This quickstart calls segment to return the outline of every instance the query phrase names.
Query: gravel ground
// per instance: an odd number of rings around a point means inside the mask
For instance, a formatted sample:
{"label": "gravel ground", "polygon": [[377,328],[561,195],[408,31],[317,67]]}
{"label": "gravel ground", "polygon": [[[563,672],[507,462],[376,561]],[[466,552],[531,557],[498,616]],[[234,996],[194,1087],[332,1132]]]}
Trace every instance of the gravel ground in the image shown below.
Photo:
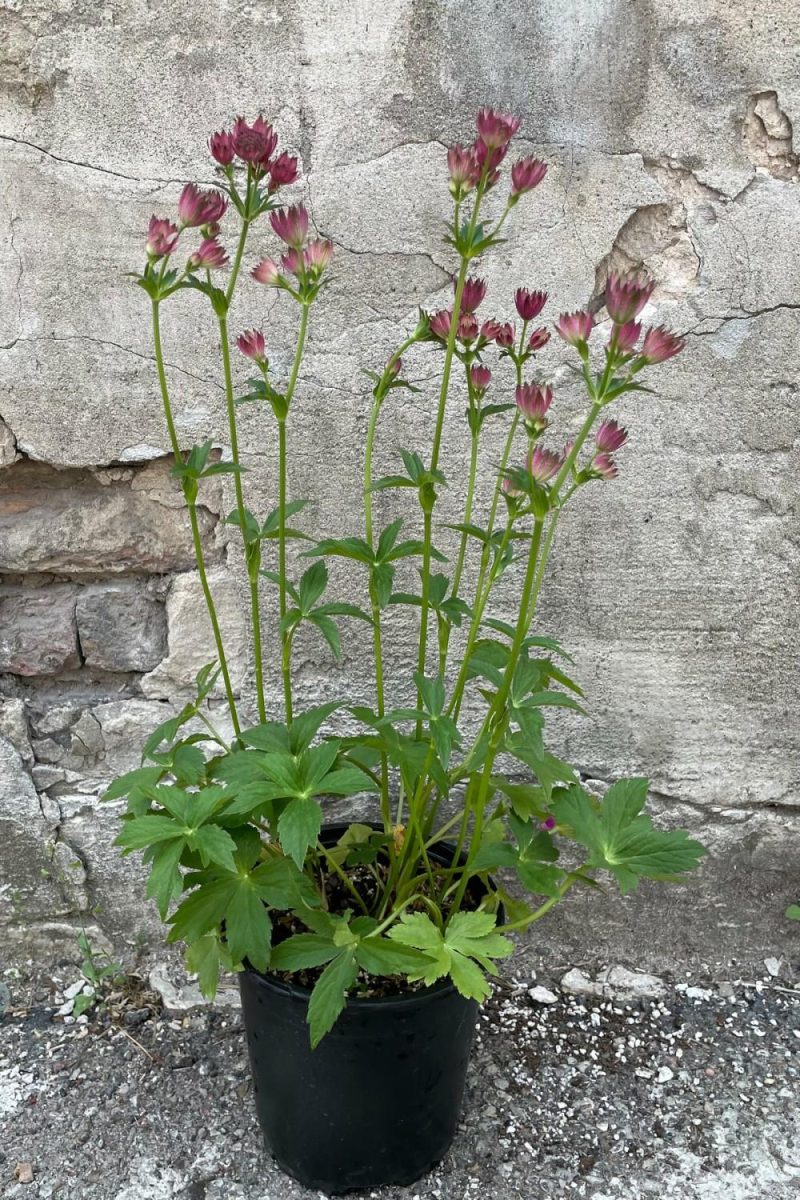
{"label": "gravel ground", "polygon": [[[516,980],[504,984],[482,1014],[462,1125],[450,1154],[437,1170],[411,1188],[368,1193],[380,1200],[414,1197],[549,1200],[645,1200],[797,1200],[800,1193],[800,1123],[797,1116],[800,994],[785,977],[764,979],[713,983],[691,978],[677,984],[640,976],[621,988],[607,976],[603,996],[574,995],[553,979]],[[307,1191],[280,1174],[262,1148],[254,1111],[239,1012],[231,1006],[168,1012],[144,981],[130,983],[108,1000],[106,1011],[74,1021],[63,993],[70,980],[8,981],[7,1012],[0,1025],[0,1195],[18,1200],[301,1200],[321,1194]],[[573,972],[566,986],[586,988],[586,979]]]}

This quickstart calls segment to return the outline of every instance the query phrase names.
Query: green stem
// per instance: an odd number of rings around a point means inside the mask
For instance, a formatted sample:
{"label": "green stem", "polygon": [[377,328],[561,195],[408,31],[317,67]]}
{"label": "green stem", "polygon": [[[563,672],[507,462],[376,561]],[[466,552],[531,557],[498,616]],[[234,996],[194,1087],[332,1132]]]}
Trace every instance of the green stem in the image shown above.
{"label": "green stem", "polygon": [[365,902],[350,878],[335,860],[321,841],[317,841],[317,850],[322,853],[329,867],[341,880],[345,885],[349,892],[354,896],[365,915],[369,915],[369,910]]}
{"label": "green stem", "polygon": [[[421,676],[425,674],[427,654],[427,634],[430,591],[430,574],[432,531],[432,508],[426,508],[424,512],[423,541],[423,554],[421,574],[421,617],[417,668]],[[416,723],[416,739],[420,738],[422,723],[419,719]],[[418,707],[421,707],[421,689],[418,689],[417,698]]]}
{"label": "green stem", "polygon": [[[287,612],[286,561],[286,478],[287,473],[286,434],[286,419],[282,418],[278,421],[279,433],[279,572],[280,617],[282,623]],[[286,723],[290,724],[293,718],[290,652],[290,635],[284,631],[282,635],[281,663]]]}
{"label": "green stem", "polygon": [[[225,652],[216,611],[205,568],[204,554],[195,505],[187,500],[195,557],[210,620],[228,704],[235,733],[238,738],[240,727]],[[159,301],[152,300],[152,322],[155,357],[165,417],[175,462],[180,463],[183,459],[176,431],[165,371],[160,328]]]}
{"label": "green stem", "polygon": [[579,872],[571,872],[559,886],[557,895],[549,898],[536,910],[525,917],[503,926],[503,932],[523,931],[547,914],[567,893],[580,877]]}

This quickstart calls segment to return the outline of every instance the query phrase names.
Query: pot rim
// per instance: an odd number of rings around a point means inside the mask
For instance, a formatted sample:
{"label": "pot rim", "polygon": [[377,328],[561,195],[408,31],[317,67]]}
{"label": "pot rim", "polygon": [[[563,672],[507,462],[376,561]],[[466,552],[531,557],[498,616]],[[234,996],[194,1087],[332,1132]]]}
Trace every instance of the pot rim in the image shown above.
{"label": "pot rim", "polygon": [[[455,986],[448,978],[437,981],[433,984],[405,994],[388,996],[360,996],[348,994],[346,998],[346,1008],[396,1007],[401,1008],[414,1004],[420,1005],[457,992]],[[309,1000],[313,989],[304,985],[290,983],[268,972],[263,974],[248,964],[242,972],[257,980],[260,986],[266,986],[300,1000]],[[353,823],[370,825],[377,830],[382,830],[383,826],[373,821],[350,822],[332,822],[323,826],[320,835],[343,832]],[[435,843],[434,850],[440,846],[447,851],[455,852],[455,845],[446,841]],[[502,905],[499,914],[499,924],[504,923]]]}

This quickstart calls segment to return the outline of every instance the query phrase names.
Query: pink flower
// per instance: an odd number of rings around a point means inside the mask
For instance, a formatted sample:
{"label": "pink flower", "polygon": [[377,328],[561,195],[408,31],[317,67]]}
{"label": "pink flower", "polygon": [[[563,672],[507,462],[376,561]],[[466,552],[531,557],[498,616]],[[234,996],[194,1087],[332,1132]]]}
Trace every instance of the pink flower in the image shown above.
{"label": "pink flower", "polygon": [[221,267],[225,266],[228,262],[226,251],[216,238],[205,238],[201,242],[197,250],[192,253],[187,264],[190,269]]}
{"label": "pink flower", "polygon": [[540,291],[533,291],[523,288],[518,288],[515,294],[515,306],[520,317],[525,321],[532,321],[540,314],[547,301],[547,293]]}
{"label": "pink flower", "polygon": [[252,277],[259,283],[269,286],[273,286],[277,285],[280,279],[280,272],[278,266],[272,259],[267,257],[262,260],[253,269],[251,273]]}
{"label": "pink flower", "polygon": [[237,337],[236,342],[238,348],[242,354],[260,364],[266,363],[264,334],[258,330],[249,330],[243,332]]}
{"label": "pink flower", "polygon": [[494,149],[506,146],[521,125],[521,119],[509,114],[499,113],[488,106],[479,111],[476,120],[476,126],[480,140],[488,149]]}
{"label": "pink flower", "polygon": [[288,208],[276,210],[270,214],[270,222],[274,231],[278,237],[292,247],[298,248],[302,246],[308,231],[309,219],[308,213],[303,205],[295,205]]}
{"label": "pink flower", "polygon": [[549,341],[551,336],[549,330],[543,327],[534,330],[528,342],[528,351],[534,353],[544,347]]}
{"label": "pink flower", "polygon": [[641,357],[645,364],[655,364],[663,362],[677,354],[685,347],[685,340],[671,333],[663,327],[652,327],[646,331],[641,353]]}
{"label": "pink flower", "polygon": [[641,325],[634,321],[630,321],[622,325],[615,327],[615,340],[614,344],[619,351],[626,354],[632,351],[635,347],[638,341],[641,331]]}
{"label": "pink flower", "polygon": [[259,115],[250,127],[242,117],[238,117],[234,125],[232,134],[235,153],[242,160],[262,169],[266,168],[269,160],[277,145],[278,139],[271,126]]}
{"label": "pink flower", "polygon": [[628,432],[614,420],[608,420],[601,423],[595,431],[595,443],[598,450],[605,453],[617,451],[627,442]]}
{"label": "pink flower", "polygon": [[515,485],[510,478],[506,476],[502,480],[501,485],[501,489],[504,495],[511,500],[515,500],[524,496],[522,489]]}
{"label": "pink flower", "polygon": [[491,370],[481,364],[473,364],[470,368],[470,380],[473,392],[478,399],[482,398],[486,391],[491,380]]}
{"label": "pink flower", "polygon": [[449,334],[452,317],[452,311],[444,309],[432,314],[430,317],[429,325],[431,333],[436,337],[442,340],[446,340]]}
{"label": "pink flower", "polygon": [[187,183],[183,189],[178,202],[178,215],[182,227],[196,227],[218,223],[227,208],[227,201],[224,196],[217,192],[209,190],[205,191],[200,189],[194,183]]}
{"label": "pink flower", "polygon": [[481,336],[488,341],[496,341],[498,336],[503,329],[503,325],[494,319],[490,318],[485,320],[481,326],[480,331]]}
{"label": "pink flower", "polygon": [[269,190],[274,191],[283,186],[289,185],[297,181],[299,177],[298,162],[297,158],[290,155],[286,152],[282,152],[279,156],[270,162],[268,168],[270,179]]}
{"label": "pink flower", "polygon": [[511,192],[513,196],[517,196],[533,189],[542,181],[548,170],[547,164],[540,160],[533,158],[523,158],[514,163],[511,170],[512,187]]}
{"label": "pink flower", "polygon": [[321,275],[329,263],[333,252],[333,243],[328,240],[318,239],[309,243],[303,253],[304,264],[307,271],[314,277]]}
{"label": "pink flower", "polygon": [[524,420],[529,433],[536,436],[542,433],[548,426],[546,415],[552,403],[553,397],[553,391],[549,385],[543,387],[533,383],[524,383],[516,387],[515,397],[517,406]]}
{"label": "pink flower", "polygon": [[612,480],[618,476],[618,469],[613,459],[610,454],[602,453],[595,456],[591,465],[590,470],[595,477],[608,481]]}
{"label": "pink flower", "polygon": [[496,335],[495,340],[498,345],[504,348],[509,348],[513,346],[515,341],[515,329],[512,323],[505,323],[500,328]]}
{"label": "pink flower", "polygon": [[508,151],[508,145],[489,148],[479,139],[474,144],[473,151],[477,162],[486,179],[486,185],[489,189],[496,184],[500,177],[499,169]]}
{"label": "pink flower", "polygon": [[540,823],[541,829],[549,831],[555,828],[557,823],[555,817],[549,815]]}
{"label": "pink flower", "polygon": [[480,166],[471,147],[465,149],[462,145],[458,144],[449,148],[447,155],[448,170],[450,177],[450,190],[455,197],[460,198],[475,187],[480,177]]}
{"label": "pink flower", "polygon": [[633,320],[645,306],[655,286],[654,281],[633,274],[625,276],[613,273],[608,276],[605,291],[605,302],[608,313],[615,324],[623,325]]}
{"label": "pink flower", "polygon": [[578,348],[585,348],[593,326],[593,316],[588,312],[582,311],[562,314],[556,324],[556,331],[563,340],[569,344]]}
{"label": "pink flower", "polygon": [[234,138],[232,134],[226,131],[220,131],[212,134],[208,142],[209,150],[216,161],[223,166],[229,166],[233,160],[235,153]]}
{"label": "pink flower", "polygon": [[465,342],[470,342],[478,337],[479,328],[475,315],[471,313],[465,313],[459,317],[457,331],[457,335],[459,339]]}
{"label": "pink flower", "polygon": [[553,478],[558,472],[563,464],[563,459],[558,453],[544,449],[539,444],[532,448],[527,457],[527,468],[533,479],[538,483],[543,484]]}
{"label": "pink flower", "polygon": [[305,273],[305,257],[303,251],[298,248],[291,248],[281,257],[281,264],[284,270],[294,275],[299,278]]}
{"label": "pink flower", "polygon": [[149,257],[155,259],[159,259],[172,253],[179,239],[179,229],[167,219],[153,215],[150,219],[146,244],[146,250]]}
{"label": "pink flower", "polygon": [[473,313],[479,306],[485,297],[487,285],[485,281],[479,278],[470,277],[466,279],[462,295],[461,306],[461,314]]}

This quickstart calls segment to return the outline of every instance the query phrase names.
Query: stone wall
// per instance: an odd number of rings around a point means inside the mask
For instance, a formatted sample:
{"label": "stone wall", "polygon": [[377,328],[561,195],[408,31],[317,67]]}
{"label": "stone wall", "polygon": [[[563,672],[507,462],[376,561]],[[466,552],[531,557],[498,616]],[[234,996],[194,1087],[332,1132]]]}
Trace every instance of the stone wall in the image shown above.
{"label": "stone wall", "polygon": [[[172,483],[144,299],[124,273],[139,266],[147,217],[173,203],[184,179],[212,179],[204,138],[239,113],[265,112],[303,160],[302,196],[336,248],[334,282],[317,309],[293,419],[291,493],[315,499],[314,527],[333,535],[358,532],[358,474],[369,402],[360,367],[377,367],[423,307],[444,302],[453,260],[440,235],[447,206],[444,146],[468,136],[475,108],[494,101],[523,114],[523,147],[551,163],[546,183],[514,211],[507,243],[485,261],[491,311],[507,316],[518,283],[549,290],[551,316],[600,296],[608,269],[646,266],[658,281],[651,317],[688,336],[687,353],[657,372],[658,394],[626,400],[620,415],[633,435],[618,482],[592,491],[565,521],[541,620],[577,653],[592,719],[551,722],[555,744],[596,779],[647,771],[665,818],[686,820],[716,851],[695,888],[670,894],[668,922],[676,954],[756,956],[789,936],[781,912],[797,890],[798,720],[798,455],[800,352],[800,195],[792,123],[800,114],[800,10],[789,0],[737,7],[714,0],[538,0],[525,4],[454,0],[200,2],[14,0],[2,6],[0,265],[0,915],[4,942],[47,957],[66,952],[83,921],[121,948],[157,944],[157,922],[140,897],[137,866],[110,850],[117,814],[97,801],[109,778],[135,764],[142,737],[182,702],[195,670],[212,656],[185,517]],[[214,329],[183,299],[168,309],[164,334],[182,444],[226,437]],[[203,494],[202,531],[238,686],[248,698],[239,550],[220,523],[228,500],[213,489]],[[607,952],[653,957],[649,922],[665,901],[646,896],[629,903],[577,900],[554,928],[585,953],[588,918]],[[416,444],[433,405],[436,363],[429,351],[407,361],[422,390],[388,408],[377,469],[392,470],[395,446]],[[338,667],[311,641],[300,646],[300,687],[309,702],[348,689],[369,695],[353,636]],[[275,503],[275,433],[262,413],[242,412],[252,508],[263,513]],[[233,328],[266,320],[273,370],[286,374],[295,313],[245,286]],[[460,399],[452,401],[444,466],[452,484],[440,515],[455,520],[464,455]],[[549,347],[544,366],[555,381],[562,429],[574,429],[582,402],[559,346]],[[389,674],[401,689],[411,641],[396,629]],[[337,575],[339,592],[356,595],[356,581]],[[269,657],[270,697],[280,695]]]}

